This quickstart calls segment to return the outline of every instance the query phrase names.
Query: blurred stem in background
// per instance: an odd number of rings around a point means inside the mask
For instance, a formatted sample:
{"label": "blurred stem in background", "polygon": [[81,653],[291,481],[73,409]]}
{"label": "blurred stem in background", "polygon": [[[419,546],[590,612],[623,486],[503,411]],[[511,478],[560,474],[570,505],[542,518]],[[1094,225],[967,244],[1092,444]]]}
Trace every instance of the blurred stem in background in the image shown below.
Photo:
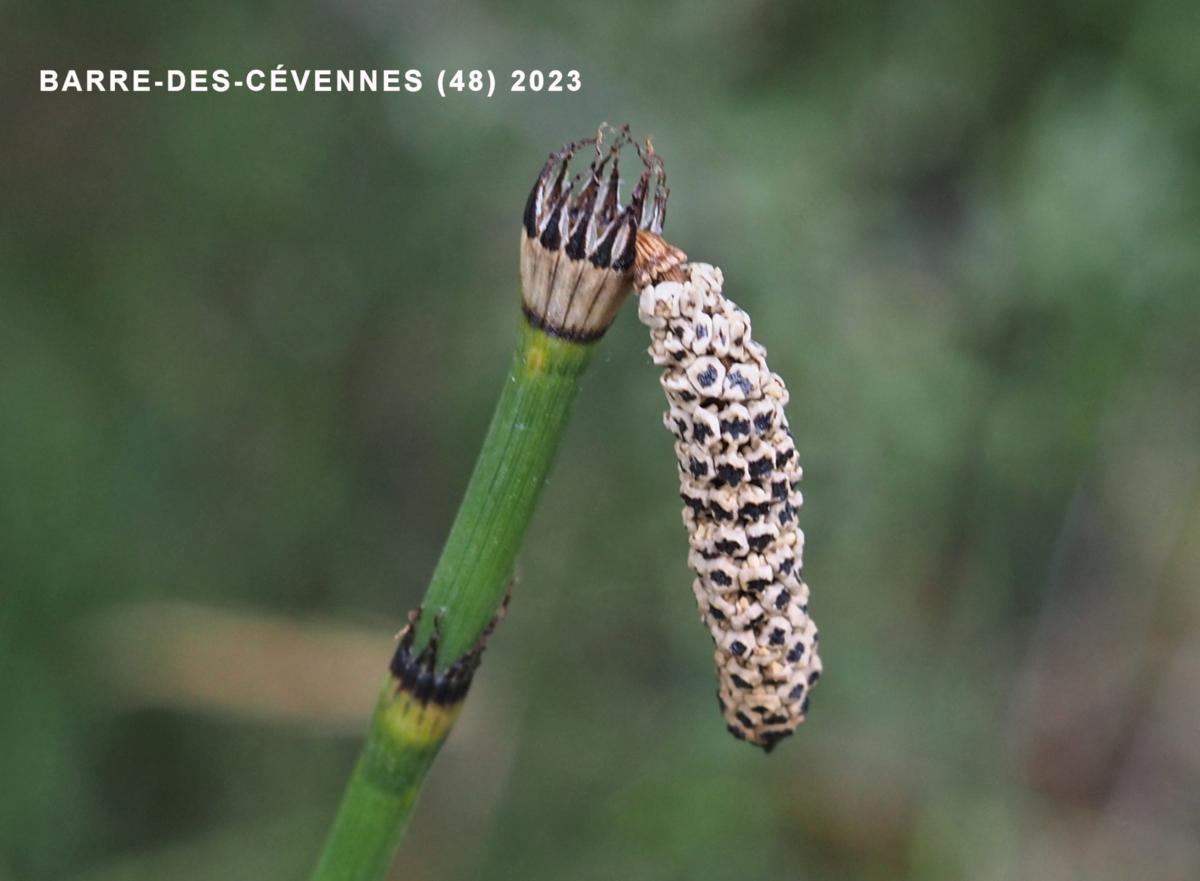
{"label": "blurred stem in background", "polygon": [[[464,498],[420,609],[411,613],[373,714],[367,737],[315,873],[316,881],[373,881],[384,876],[431,763],[455,721],[488,637],[503,611],[514,560],[544,484],[594,343],[605,333],[630,289],[638,229],[661,232],[667,193],[662,163],[649,147],[637,150],[643,169],[626,207],[619,203],[621,150],[632,143],[625,127],[604,147],[605,130],[551,154],[534,186],[525,209],[521,245],[522,308],[525,318],[517,351]],[[568,168],[576,152],[591,144],[596,152],[587,171],[573,177]]]}

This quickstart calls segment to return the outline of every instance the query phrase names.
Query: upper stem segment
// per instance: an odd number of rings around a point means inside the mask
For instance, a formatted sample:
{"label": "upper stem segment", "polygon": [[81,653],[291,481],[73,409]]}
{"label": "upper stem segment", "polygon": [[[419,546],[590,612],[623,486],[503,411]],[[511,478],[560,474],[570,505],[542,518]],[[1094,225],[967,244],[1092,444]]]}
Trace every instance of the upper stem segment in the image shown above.
{"label": "upper stem segment", "polygon": [[580,377],[588,361],[592,346],[556,338],[524,323],[519,344],[466,493],[424,599],[424,613],[417,627],[417,646],[428,643],[437,614],[441,612],[439,665],[451,664],[471,650],[504,600],[516,555],[548,473],[560,437],[567,422]]}
{"label": "upper stem segment", "polygon": [[554,338],[522,322],[521,337],[490,427],[419,616],[413,615],[401,638],[391,672],[381,689],[367,738],[315,874],[314,881],[374,881],[384,876],[429,766],[456,718],[491,622],[503,606],[516,554],[549,470],[592,346]]}

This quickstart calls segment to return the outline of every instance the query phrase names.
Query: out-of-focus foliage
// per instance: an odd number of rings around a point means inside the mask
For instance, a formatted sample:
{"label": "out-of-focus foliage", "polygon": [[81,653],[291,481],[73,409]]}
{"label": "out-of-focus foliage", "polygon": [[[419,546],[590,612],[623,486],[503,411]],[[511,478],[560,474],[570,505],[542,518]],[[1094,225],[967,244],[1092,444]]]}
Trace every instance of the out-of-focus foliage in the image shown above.
{"label": "out-of-focus foliage", "polygon": [[[609,119],[654,136],[674,188],[666,232],[694,257],[718,264],[792,390],[791,418],[805,466],[807,564],[827,672],[802,731],[768,758],[727,736],[717,714],[708,644],[691,599],[668,434],[642,328],[627,314],[604,341],[523,556],[521,580],[456,734],[429,782],[396,877],[451,879],[1185,879],[1200,873],[1200,297],[1200,12],[1177,2],[616,3],[431,4],[8,4],[0,37],[4,69],[0,160],[0,879],[297,878],[312,862],[359,742],[342,692],[369,698],[373,682],[319,676],[349,649],[323,629],[356,628],[382,668],[402,613],[418,600],[458,500],[516,335],[516,240],[523,199],[547,151]],[[436,94],[38,95],[37,67],[269,68],[302,67],[493,68],[579,68],[586,86],[578,95],[439,99]],[[246,639],[176,639],[163,603],[247,616]]]}

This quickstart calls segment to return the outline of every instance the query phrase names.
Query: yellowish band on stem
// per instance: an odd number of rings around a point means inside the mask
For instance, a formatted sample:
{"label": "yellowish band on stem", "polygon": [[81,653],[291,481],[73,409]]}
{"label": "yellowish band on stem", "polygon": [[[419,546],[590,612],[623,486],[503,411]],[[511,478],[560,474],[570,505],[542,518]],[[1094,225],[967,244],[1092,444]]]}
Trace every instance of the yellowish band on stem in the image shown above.
{"label": "yellowish band on stem", "polygon": [[418,702],[407,692],[397,691],[394,698],[384,709],[382,723],[389,735],[397,741],[413,747],[432,747],[446,737],[461,709],[461,701],[450,706]]}

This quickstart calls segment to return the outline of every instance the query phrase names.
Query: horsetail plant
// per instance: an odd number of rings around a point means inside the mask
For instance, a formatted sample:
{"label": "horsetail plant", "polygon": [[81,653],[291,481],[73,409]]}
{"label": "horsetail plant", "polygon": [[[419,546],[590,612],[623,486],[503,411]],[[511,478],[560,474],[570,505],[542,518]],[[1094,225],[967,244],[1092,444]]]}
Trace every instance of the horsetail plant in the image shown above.
{"label": "horsetail plant", "polygon": [[[429,766],[456,719],[489,636],[505,611],[513,563],[568,417],[577,386],[595,343],[611,324],[632,286],[637,286],[640,320],[650,328],[650,356],[663,370],[660,381],[669,405],[663,422],[673,434],[695,597],[714,643],[720,707],[732,735],[770,751],[803,721],[822,668],[802,570],[803,534],[796,522],[801,472],[786,414],[787,388],[766,363],[766,349],[752,337],[749,315],[723,294],[723,273],[711,265],[693,262],[661,237],[668,192],[662,163],[651,148],[634,145],[625,127],[606,149],[603,130],[552,153],[535,182],[525,208],[520,244],[523,322],[512,366],[463,500],[421,607],[410,613],[374,710],[367,737],[314,877],[318,881],[373,881],[384,875]],[[620,153],[632,143],[643,166],[627,204],[620,203]],[[595,156],[583,173],[571,175],[571,159],[590,144]]]}
{"label": "horsetail plant", "polygon": [[[552,153],[538,176],[525,206],[519,251],[523,317],[516,352],[462,502],[420,608],[410,614],[377,700],[363,747],[313,877],[317,881],[374,881],[384,876],[429,767],[455,721],[489,636],[505,609],[514,561],[566,424],[579,379],[595,346],[631,289],[638,233],[661,233],[668,193],[662,163],[652,150],[635,147],[642,171],[625,205],[620,197],[622,149],[633,144],[625,127],[606,146],[604,130]],[[581,175],[570,172],[571,159],[591,146],[595,155]]]}

